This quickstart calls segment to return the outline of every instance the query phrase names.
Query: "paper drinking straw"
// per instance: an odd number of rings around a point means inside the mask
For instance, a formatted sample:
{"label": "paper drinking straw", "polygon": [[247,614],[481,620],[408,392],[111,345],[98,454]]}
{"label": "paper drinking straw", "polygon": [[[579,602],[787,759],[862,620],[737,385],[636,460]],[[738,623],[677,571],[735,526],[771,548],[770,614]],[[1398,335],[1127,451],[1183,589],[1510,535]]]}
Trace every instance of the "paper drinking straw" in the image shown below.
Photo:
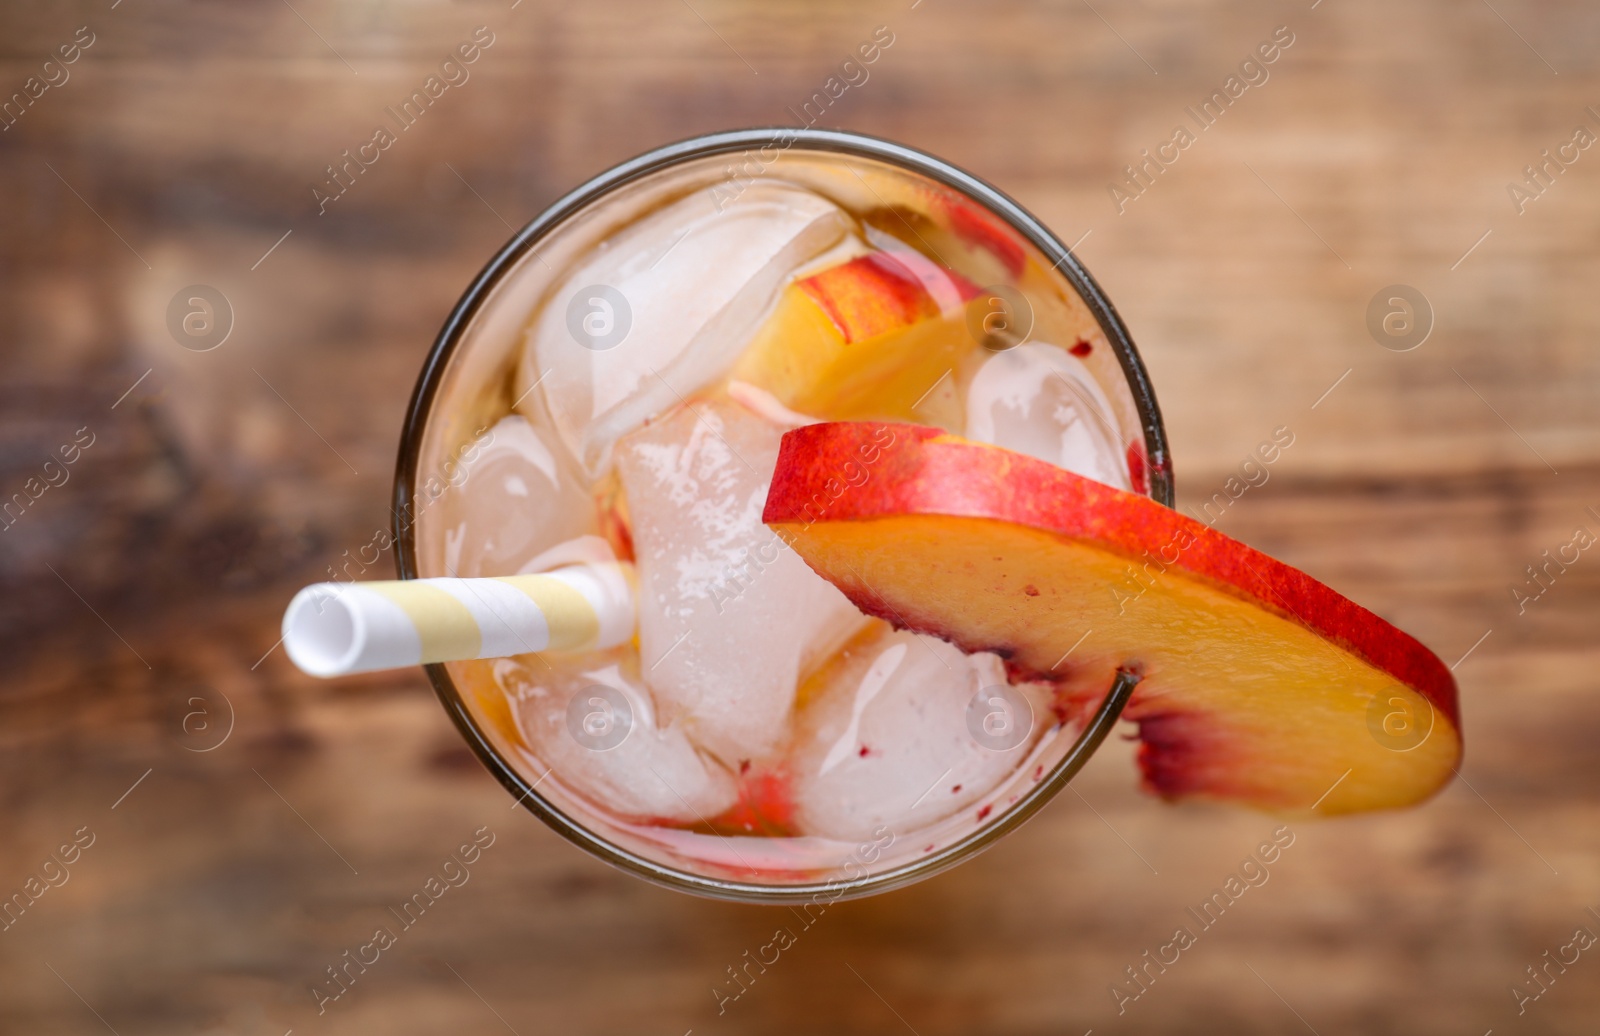
{"label": "paper drinking straw", "polygon": [[617,646],[631,639],[636,622],[635,583],[631,564],[576,564],[541,574],[488,578],[439,578],[353,583],[323,582],[303,588],[290,602],[283,619],[283,639],[289,657],[304,673],[326,677],[439,662],[501,657],[547,650],[584,650]]}

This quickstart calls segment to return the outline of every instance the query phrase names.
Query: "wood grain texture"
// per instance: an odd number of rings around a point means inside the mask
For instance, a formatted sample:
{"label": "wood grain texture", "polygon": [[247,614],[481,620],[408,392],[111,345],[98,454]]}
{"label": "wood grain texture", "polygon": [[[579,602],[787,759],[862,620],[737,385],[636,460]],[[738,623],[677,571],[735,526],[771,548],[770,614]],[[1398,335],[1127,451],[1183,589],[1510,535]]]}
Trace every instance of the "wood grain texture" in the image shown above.
{"label": "wood grain texture", "polygon": [[[1578,1],[1260,3],[1130,0],[1038,4],[641,2],[151,4],[9,3],[0,14],[0,98],[10,95],[85,24],[96,40],[0,137],[0,493],[9,499],[78,428],[95,436],[77,464],[0,536],[1,893],[20,891],[54,848],[87,827],[95,842],[0,938],[0,1029],[25,1033],[544,1032],[1289,1033],[1589,1033],[1600,1010],[1600,950],[1589,950],[1520,1015],[1510,987],[1582,925],[1600,934],[1600,646],[1600,560],[1587,553],[1520,615],[1510,589],[1581,525],[1600,533],[1599,151],[1588,150],[1520,215],[1505,186],[1600,108],[1600,12]],[[1277,825],[1242,811],[1166,807],[1137,794],[1127,744],[1111,744],[1043,815],[979,859],[913,889],[831,909],[721,1017],[710,990],[793,914],[701,901],[655,889],[582,856],[521,811],[468,756],[418,672],[314,683],[271,650],[287,597],[381,527],[401,413],[421,361],[454,298],[511,230],[580,180],[648,147],[712,129],[784,121],[879,24],[896,40],[825,122],[907,141],[957,162],[1009,191],[1072,243],[1127,318],[1153,375],[1173,439],[1180,503],[1199,505],[1274,427],[1297,436],[1265,484],[1232,503],[1217,527],[1312,573],[1457,660],[1467,744],[1464,780],[1418,811],[1295,826],[1295,842],[1254,888],[1119,1015],[1106,987],[1162,943]],[[1106,188],[1281,25],[1296,39],[1251,89],[1120,215]],[[320,216],[310,188],[481,24],[496,36],[455,87]],[[319,1017],[310,989],[483,825],[497,836],[473,870]],[[1431,338],[1410,353],[1381,349],[1366,332],[1367,300],[1394,282],[1422,289],[1437,315]],[[181,350],[165,326],[168,299],[196,282],[223,290],[237,313],[230,339],[212,353]]]}

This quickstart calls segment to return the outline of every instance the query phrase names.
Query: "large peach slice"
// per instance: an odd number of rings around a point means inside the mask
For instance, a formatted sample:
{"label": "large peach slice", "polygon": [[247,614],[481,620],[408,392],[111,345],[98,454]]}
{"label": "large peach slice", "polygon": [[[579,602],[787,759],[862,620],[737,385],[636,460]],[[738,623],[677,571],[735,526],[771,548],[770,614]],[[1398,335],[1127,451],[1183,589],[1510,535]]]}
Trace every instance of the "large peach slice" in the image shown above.
{"label": "large peach slice", "polygon": [[1076,691],[1110,687],[1118,668],[1143,677],[1123,716],[1138,724],[1144,787],[1168,799],[1197,798],[1232,801],[1278,812],[1342,813],[1415,804],[1446,784],[1459,761],[1461,745],[1455,681],[1437,657],[1413,638],[1319,582],[1146,497],[1105,486],[1032,458],[920,426],[834,422],[795,429],[784,436],[763,519],[863,611],[910,629],[943,637],[967,651],[995,651],[1022,677],[1053,679]]}
{"label": "large peach slice", "polygon": [[872,418],[914,418],[916,408],[975,344],[966,326],[966,305],[979,290],[961,276],[909,251],[869,253],[797,281],[784,290],[775,310],[733,371],[733,378],[759,386],[794,411],[837,419]]}

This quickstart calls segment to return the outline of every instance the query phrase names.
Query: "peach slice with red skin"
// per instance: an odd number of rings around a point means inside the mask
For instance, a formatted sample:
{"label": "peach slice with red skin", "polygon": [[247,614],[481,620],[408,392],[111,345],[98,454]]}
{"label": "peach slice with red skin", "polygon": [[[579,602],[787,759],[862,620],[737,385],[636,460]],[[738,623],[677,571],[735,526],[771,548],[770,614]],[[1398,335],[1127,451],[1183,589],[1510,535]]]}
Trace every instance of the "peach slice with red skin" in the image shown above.
{"label": "peach slice with red skin", "polygon": [[793,411],[838,419],[875,418],[913,418],[917,403],[976,345],[965,327],[966,305],[979,290],[960,275],[919,256],[874,251],[792,283],[780,296],[776,309],[736,365],[731,377],[761,387]]}
{"label": "peach slice with red skin", "polygon": [[1069,695],[1103,694],[1120,668],[1143,677],[1123,716],[1137,724],[1144,786],[1164,798],[1232,801],[1280,813],[1341,813],[1412,805],[1443,787],[1459,764],[1461,740],[1455,683],[1441,660],[1415,639],[1303,573],[1143,496],[1097,483],[1035,459],[917,425],[833,423],[798,428],[784,436],[763,519],[819,573],[839,587],[862,610],[905,628],[942,637],[967,651],[996,651],[1020,677],[1053,680]]}

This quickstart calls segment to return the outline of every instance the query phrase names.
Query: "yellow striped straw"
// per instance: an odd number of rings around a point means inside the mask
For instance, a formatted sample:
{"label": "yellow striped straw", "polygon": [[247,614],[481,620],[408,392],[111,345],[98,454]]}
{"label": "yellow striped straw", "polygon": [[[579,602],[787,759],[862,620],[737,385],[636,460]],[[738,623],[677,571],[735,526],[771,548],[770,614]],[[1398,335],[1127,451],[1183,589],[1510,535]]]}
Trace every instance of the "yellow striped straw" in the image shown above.
{"label": "yellow striped straw", "polygon": [[544,573],[491,578],[437,578],[356,583],[317,583],[300,590],[289,604],[283,619],[284,644],[291,660],[307,674],[326,677],[439,662],[499,657],[550,650],[567,651],[613,647],[630,640],[636,624],[635,581],[632,564],[575,564]]}

